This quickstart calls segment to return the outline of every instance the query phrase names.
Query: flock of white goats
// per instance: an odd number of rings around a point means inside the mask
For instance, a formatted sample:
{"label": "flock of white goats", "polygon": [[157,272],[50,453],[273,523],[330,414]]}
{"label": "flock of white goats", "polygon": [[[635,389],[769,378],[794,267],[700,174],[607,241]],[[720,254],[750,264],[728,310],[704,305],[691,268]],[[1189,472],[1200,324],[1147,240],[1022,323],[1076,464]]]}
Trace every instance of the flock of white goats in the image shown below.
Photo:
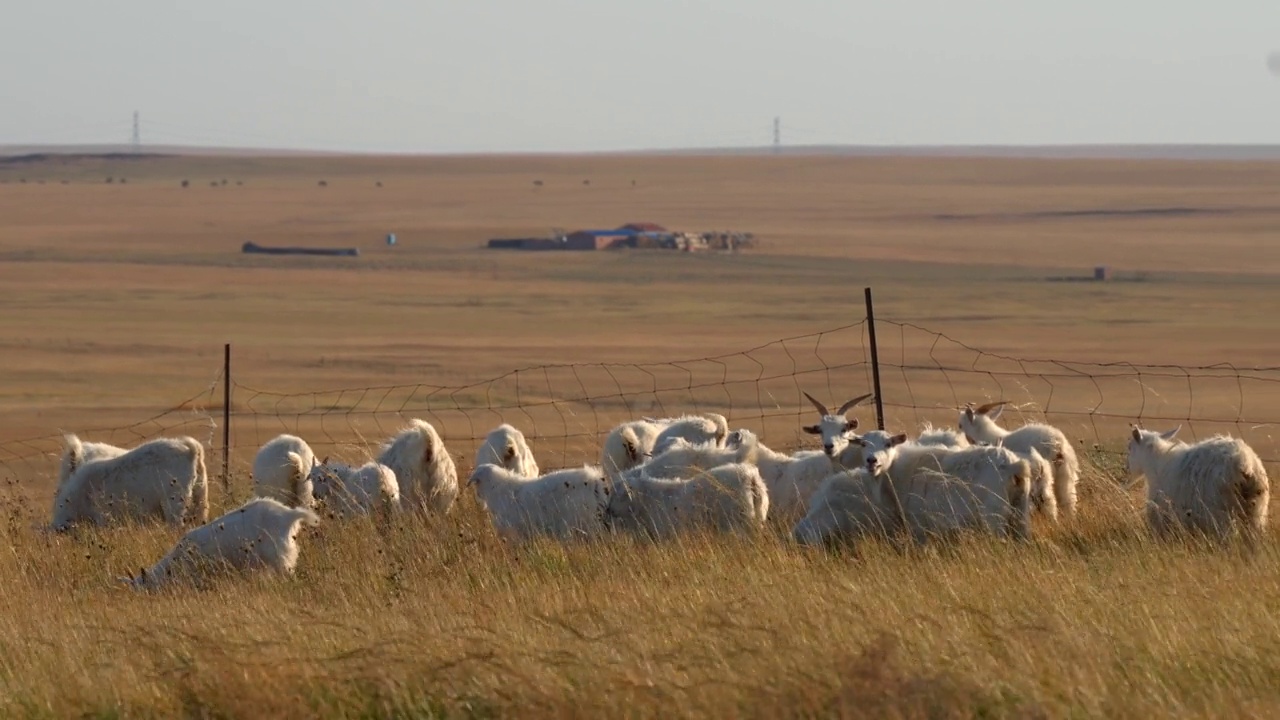
{"label": "flock of white goats", "polygon": [[[871,395],[847,401],[834,413],[805,392],[821,419],[803,430],[821,437],[823,450],[784,454],[765,447],[749,429],[730,430],[725,417],[714,414],[635,420],[615,427],[605,439],[600,464],[542,473],[521,431],[505,423],[488,434],[477,453],[474,473],[467,479],[500,535],[510,541],[544,535],[566,541],[626,532],[661,540],[690,532],[757,532],[768,520],[786,524],[798,544],[819,544],[873,535],[897,538],[903,533],[918,542],[968,529],[1021,539],[1029,537],[1030,513],[1039,512],[1052,522],[1076,512],[1079,463],[1071,442],[1054,426],[1032,423],[1011,431],[996,424],[1004,402],[963,408],[957,430],[926,428],[915,440],[877,430],[861,434],[846,413]],[[294,571],[299,553],[297,534],[303,525],[317,525],[322,506],[340,519],[365,514],[382,520],[401,510],[440,515],[448,513],[460,492],[456,468],[436,429],[417,419],[384,444],[376,460],[358,467],[317,459],[304,439],[279,435],[260,449],[253,464],[254,499],[210,522],[203,446],[191,437],[162,438],[127,449],[67,436],[53,509],[52,528],[163,518],[175,527],[198,522],[165,557],[126,582],[149,589],[212,569]],[[1194,444],[1173,441],[1178,429],[1160,434],[1133,426],[1128,451],[1130,473],[1148,478],[1147,523],[1158,536],[1185,529],[1220,537],[1260,534],[1266,526],[1270,483],[1259,457],[1241,440],[1220,435]]]}

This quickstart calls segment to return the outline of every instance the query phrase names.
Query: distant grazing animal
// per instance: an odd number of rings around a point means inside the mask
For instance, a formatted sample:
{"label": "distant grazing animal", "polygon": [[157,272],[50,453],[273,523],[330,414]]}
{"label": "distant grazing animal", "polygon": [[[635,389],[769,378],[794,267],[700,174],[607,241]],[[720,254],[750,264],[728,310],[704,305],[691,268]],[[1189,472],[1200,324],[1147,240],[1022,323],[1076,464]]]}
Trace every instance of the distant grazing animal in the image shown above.
{"label": "distant grazing animal", "polygon": [[681,533],[703,531],[751,533],[762,528],[769,510],[768,491],[758,469],[751,464],[727,464],[704,470],[698,470],[674,479],[652,477],[640,472],[629,472],[620,483],[614,485],[606,513],[607,520],[614,529],[667,540]]}
{"label": "distant grazing animal", "polygon": [[592,466],[555,471],[533,479],[525,478],[498,465],[484,464],[474,470],[467,483],[475,487],[477,497],[488,512],[499,536],[508,541],[528,540],[538,536],[547,536],[563,541],[594,539],[606,532],[604,516],[609,499],[610,489],[601,468]]}
{"label": "distant grazing animal", "polygon": [[[707,443],[717,446],[722,446],[728,433],[728,424],[724,416],[712,412],[702,416],[690,415],[672,418],[645,418],[620,424],[611,430],[605,440],[601,457],[601,465],[611,480],[616,480],[621,473],[642,463],[652,456],[660,453],[677,437],[696,444]],[[658,449],[659,442],[664,446]]]}
{"label": "distant grazing animal", "polygon": [[390,468],[380,463],[370,462],[358,467],[353,467],[326,459],[315,465],[309,473],[309,481],[313,487],[315,500],[344,518],[375,514],[385,519],[401,510],[401,497],[396,476]]}
{"label": "distant grazing animal", "polygon": [[1077,488],[1080,472],[1079,460],[1073,446],[1062,431],[1052,426],[1039,423],[1031,423],[1012,431],[1003,428],[996,424],[1006,401],[982,404],[976,408],[968,404],[959,414],[959,429],[973,442],[997,444],[1024,455],[1034,448],[1053,467],[1053,484],[1056,512],[1044,507],[1046,513],[1056,517],[1057,511],[1068,517],[1075,513],[1077,500]]}
{"label": "distant grazing animal", "polygon": [[117,456],[85,462],[85,450],[76,436],[68,434],[63,466],[76,468],[56,491],[53,508],[52,528],[60,531],[80,522],[104,525],[127,519],[163,519],[176,528],[187,521],[204,522],[208,516],[208,489],[203,446],[193,438],[184,436],[151,440]]}
{"label": "distant grazing animal", "polygon": [[412,419],[406,428],[385,443],[376,461],[392,469],[398,482],[402,505],[407,510],[428,511],[443,515],[451,509],[459,493],[456,466],[439,435],[431,424],[419,419]]}
{"label": "distant grazing animal", "polygon": [[478,467],[484,464],[496,464],[527,478],[539,477],[540,471],[532,452],[522,432],[509,424],[504,423],[488,433],[477,451],[474,467]]}
{"label": "distant grazing animal", "polygon": [[1227,436],[1215,436],[1193,444],[1173,441],[1180,428],[1160,433],[1143,429],[1135,425],[1131,429],[1128,451],[1128,465],[1131,475],[1147,477],[1148,493],[1146,516],[1149,527],[1157,536],[1165,536],[1180,528],[1223,538],[1235,532],[1243,533],[1249,539],[1257,539],[1266,528],[1269,508],[1269,479],[1264,466],[1254,451],[1241,440]]}
{"label": "distant grazing animal", "polygon": [[118,457],[127,452],[126,448],[119,447],[105,443],[82,441],[74,435],[69,434],[64,436],[64,450],[62,454],[59,471],[58,486],[61,487],[80,465],[102,459],[108,459]]}
{"label": "distant grazing animal", "polygon": [[315,454],[306,441],[299,437],[288,434],[281,434],[264,444],[255,455],[252,471],[255,496],[277,499],[286,505],[309,507],[314,503],[312,484],[308,475],[315,464]]}
{"label": "distant grazing animal", "polygon": [[137,589],[156,589],[172,582],[183,580],[199,581],[206,574],[228,569],[240,572],[267,570],[289,575],[293,573],[299,557],[297,535],[302,525],[316,526],[320,520],[312,510],[305,508],[292,508],[270,498],[253,498],[241,506],[185,534],[170,552],[149,569],[143,568],[137,577],[120,579]]}

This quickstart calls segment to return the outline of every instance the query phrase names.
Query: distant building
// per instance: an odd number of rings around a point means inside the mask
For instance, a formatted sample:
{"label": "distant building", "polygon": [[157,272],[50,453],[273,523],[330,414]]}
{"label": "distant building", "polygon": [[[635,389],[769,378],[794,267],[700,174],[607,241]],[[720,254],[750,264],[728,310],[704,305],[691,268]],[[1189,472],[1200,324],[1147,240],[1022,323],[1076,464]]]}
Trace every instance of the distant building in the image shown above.
{"label": "distant building", "polygon": [[753,245],[753,236],[749,233],[706,233],[674,232],[654,223],[633,222],[614,229],[583,229],[568,233],[556,229],[550,236],[525,238],[496,238],[488,241],[488,248],[539,250],[577,250],[582,251],[629,248],[678,250],[688,252],[698,252],[710,250],[735,250]]}
{"label": "distant building", "polygon": [[568,234],[565,238],[565,249],[572,250],[595,250],[635,246],[635,237],[641,233],[633,230],[621,229],[613,230],[579,230]]}
{"label": "distant building", "polygon": [[638,232],[665,233],[669,231],[664,227],[655,223],[645,222],[635,222],[625,224],[618,229],[627,230],[633,230]]}

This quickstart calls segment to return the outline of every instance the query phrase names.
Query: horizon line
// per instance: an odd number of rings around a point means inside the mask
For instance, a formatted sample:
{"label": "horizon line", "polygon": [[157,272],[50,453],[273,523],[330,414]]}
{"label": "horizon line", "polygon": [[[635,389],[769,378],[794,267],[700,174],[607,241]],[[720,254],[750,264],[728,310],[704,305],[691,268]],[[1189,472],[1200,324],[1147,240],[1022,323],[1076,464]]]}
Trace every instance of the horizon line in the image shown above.
{"label": "horizon line", "polygon": [[[348,150],[254,146],[163,144],[133,146],[127,143],[22,143],[0,144],[0,157],[11,158],[32,155],[64,155],[211,156],[307,157],[427,158],[488,157],[585,157],[676,155],[690,156],[763,155],[836,155],[878,157],[898,156],[1068,158],[1086,158],[1097,152],[1101,158],[1198,159],[1280,159],[1280,143],[987,143],[951,144],[814,144],[731,146],[704,146],[595,150],[404,151]],[[1265,158],[1245,154],[1260,152]]]}

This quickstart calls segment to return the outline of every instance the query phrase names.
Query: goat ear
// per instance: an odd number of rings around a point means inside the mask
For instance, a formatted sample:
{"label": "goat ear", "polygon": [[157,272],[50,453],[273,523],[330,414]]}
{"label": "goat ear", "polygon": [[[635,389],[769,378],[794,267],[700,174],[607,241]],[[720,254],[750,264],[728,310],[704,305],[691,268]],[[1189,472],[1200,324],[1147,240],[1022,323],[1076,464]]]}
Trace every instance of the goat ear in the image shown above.
{"label": "goat ear", "polygon": [[970,405],[966,405],[963,409],[963,413],[966,418],[971,421],[974,419],[974,408]]}
{"label": "goat ear", "polygon": [[859,426],[859,422],[856,418],[846,421],[845,427],[846,431],[850,431],[855,429]]}
{"label": "goat ear", "polygon": [[1180,431],[1181,425],[1179,425],[1171,430],[1161,433],[1160,437],[1165,440],[1172,440],[1177,434]]}
{"label": "goat ear", "polygon": [[907,441],[907,435],[904,433],[893,436],[889,439],[889,446],[894,446],[902,444]]}
{"label": "goat ear", "polygon": [[1003,404],[1000,404],[993,407],[992,409],[985,413],[990,419],[995,420],[999,419],[1002,413],[1003,408]]}
{"label": "goat ear", "polygon": [[821,428],[817,425],[811,425],[809,426],[803,426],[802,429],[805,433],[817,435],[817,434],[821,434]]}
{"label": "goat ear", "polygon": [[328,465],[329,461],[329,456],[326,455],[320,462],[319,464],[322,465]]}
{"label": "goat ear", "polygon": [[515,447],[507,446],[505,453],[505,459],[510,460],[514,458],[516,454]]}
{"label": "goat ear", "polygon": [[1141,433],[1139,428],[1135,425],[1131,427],[1131,432],[1133,440],[1137,442],[1141,442]]}

